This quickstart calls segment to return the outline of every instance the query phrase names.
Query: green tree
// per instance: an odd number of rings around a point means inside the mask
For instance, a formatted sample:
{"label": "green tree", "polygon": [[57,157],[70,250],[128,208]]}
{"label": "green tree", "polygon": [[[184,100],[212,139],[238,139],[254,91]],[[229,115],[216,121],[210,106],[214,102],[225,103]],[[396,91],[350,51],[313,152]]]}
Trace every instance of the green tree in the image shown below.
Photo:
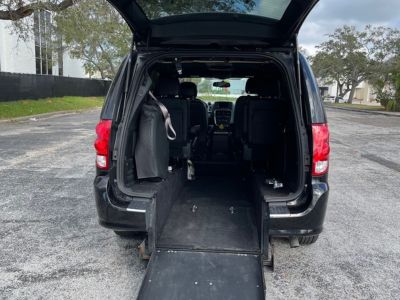
{"label": "green tree", "polygon": [[399,32],[389,28],[368,26],[362,31],[358,31],[355,27],[351,27],[346,25],[335,30],[333,34],[328,35],[329,39],[317,46],[317,53],[312,59],[312,63],[314,71],[317,77],[329,82],[336,82],[338,89],[338,96],[343,97],[349,93],[349,102],[352,103],[357,86],[362,82],[371,79],[376,72],[381,72],[382,65],[389,60],[393,53],[387,45],[388,41],[392,41]]}
{"label": "green tree", "polygon": [[[31,38],[33,31],[33,23],[31,17],[35,11],[39,11],[43,10],[51,12],[53,15],[61,13],[70,7],[78,3],[81,0],[23,0],[0,0],[0,20],[8,20],[12,21],[10,29],[18,36],[19,40],[28,40]],[[50,37],[49,38],[49,42],[51,42]]]}
{"label": "green tree", "polygon": [[64,10],[78,2],[77,0],[49,0],[45,1],[35,0],[28,1],[14,0],[0,0],[0,19],[4,20],[8,20],[17,21],[32,15],[35,10],[45,10],[53,12],[60,12]]}
{"label": "green tree", "polygon": [[75,58],[82,59],[86,71],[89,75],[100,74],[102,78],[114,78],[118,67],[124,56],[128,54],[132,40],[132,32],[116,10],[114,10],[105,0],[82,0],[82,1],[55,17],[56,25],[56,30],[59,36],[62,36],[63,42],[70,53]]}
{"label": "green tree", "polygon": [[[68,50],[72,57],[80,59],[84,62],[85,71],[90,75],[100,74],[101,78],[111,78],[115,75],[117,67],[124,56],[128,53],[132,38],[132,34],[125,22],[115,10],[104,0],[97,1],[93,0],[28,0],[24,1],[18,0],[0,0],[0,19],[13,20],[13,28],[22,40],[30,39],[33,29],[29,17],[34,11],[45,10],[53,12],[53,18],[55,22],[53,29],[48,37],[48,42],[53,44],[53,50],[61,55],[63,51]],[[138,2],[149,18],[161,17],[166,15],[166,11],[178,14],[183,13],[194,13],[199,11],[210,12],[214,11],[233,12],[247,12],[253,9],[255,5],[255,0],[225,0],[216,2],[212,0],[197,1],[193,2],[184,0],[168,1],[147,0]]]}
{"label": "green tree", "polygon": [[199,93],[210,94],[212,93],[212,84],[211,80],[204,78],[202,78],[200,82],[197,84]]}
{"label": "green tree", "polygon": [[368,81],[373,85],[377,100],[378,101],[389,110],[400,110],[400,34],[399,30],[391,29],[386,35],[378,31],[376,33],[376,39],[381,43],[375,43],[378,49],[374,65],[374,71]]}

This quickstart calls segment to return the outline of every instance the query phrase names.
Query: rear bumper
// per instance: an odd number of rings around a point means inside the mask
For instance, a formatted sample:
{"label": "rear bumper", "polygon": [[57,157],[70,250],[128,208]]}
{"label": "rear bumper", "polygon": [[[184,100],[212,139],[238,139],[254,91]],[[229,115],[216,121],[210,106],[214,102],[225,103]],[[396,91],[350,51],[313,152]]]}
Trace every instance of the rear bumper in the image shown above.
{"label": "rear bumper", "polygon": [[131,209],[128,206],[115,203],[115,201],[109,197],[107,190],[108,176],[97,176],[94,181],[94,191],[97,211],[100,225],[114,230],[123,231],[135,231],[142,232],[146,231],[146,210],[136,209],[137,210]]}
{"label": "rear bumper", "polygon": [[313,190],[313,194],[312,199],[308,207],[304,211],[297,213],[290,213],[288,209],[287,211],[282,213],[275,213],[272,211],[270,215],[270,221],[269,232],[271,236],[284,236],[315,235],[321,233],[323,229],[323,224],[325,217],[327,207],[329,192],[329,185],[324,182],[315,182],[312,184]]}
{"label": "rear bumper", "polygon": [[[321,233],[323,228],[323,224],[325,217],[329,193],[329,187],[327,183],[321,182],[315,182],[313,185],[313,195],[312,200],[307,209],[299,213],[291,213],[286,209],[281,213],[277,213],[271,211],[269,227],[269,232],[271,236],[315,235]],[[108,195],[107,188],[108,176],[97,176],[94,181],[94,191],[97,211],[100,225],[114,230],[127,231],[138,231],[142,232],[147,231],[146,226],[146,210],[134,210],[125,205],[118,203]]]}

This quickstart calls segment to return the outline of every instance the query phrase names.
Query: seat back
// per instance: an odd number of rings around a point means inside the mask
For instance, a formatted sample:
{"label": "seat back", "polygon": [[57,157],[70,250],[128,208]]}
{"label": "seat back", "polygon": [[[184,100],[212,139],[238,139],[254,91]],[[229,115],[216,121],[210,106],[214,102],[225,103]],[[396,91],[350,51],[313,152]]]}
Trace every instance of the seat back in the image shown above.
{"label": "seat back", "polygon": [[207,139],[208,127],[208,109],[206,103],[196,98],[197,94],[197,87],[195,83],[189,82],[183,82],[180,86],[180,97],[189,101],[190,103],[190,126],[191,154],[191,158],[195,160],[201,160],[205,158],[207,153],[206,152]]}
{"label": "seat back", "polygon": [[283,117],[282,113],[283,109],[283,104],[281,100],[280,93],[279,81],[275,79],[258,79],[257,90],[258,97],[254,97],[248,100],[248,137],[247,141],[249,146],[268,145],[276,144],[281,136],[283,127]]}
{"label": "seat back", "polygon": [[252,96],[249,94],[256,94],[257,92],[256,85],[258,81],[254,78],[249,78],[246,83],[245,90],[248,95],[239,97],[236,101],[234,109],[234,130],[233,134],[235,141],[239,142],[247,140],[248,124],[248,101],[253,98],[259,98],[256,96]]}
{"label": "seat back", "polygon": [[170,157],[175,159],[188,158],[190,153],[188,145],[189,139],[188,137],[189,133],[190,115],[189,100],[178,98],[179,90],[179,82],[177,78],[167,77],[160,77],[159,81],[156,87],[155,93],[157,97],[166,107],[171,117],[172,125],[176,133],[176,139],[170,142]]}
{"label": "seat back", "polygon": [[197,87],[195,83],[189,82],[184,82],[180,84],[179,93],[180,91],[180,98],[190,100],[190,126],[191,130],[196,132],[196,135],[201,136],[205,136],[207,132],[208,124],[208,112],[206,103],[196,98],[197,96]]}

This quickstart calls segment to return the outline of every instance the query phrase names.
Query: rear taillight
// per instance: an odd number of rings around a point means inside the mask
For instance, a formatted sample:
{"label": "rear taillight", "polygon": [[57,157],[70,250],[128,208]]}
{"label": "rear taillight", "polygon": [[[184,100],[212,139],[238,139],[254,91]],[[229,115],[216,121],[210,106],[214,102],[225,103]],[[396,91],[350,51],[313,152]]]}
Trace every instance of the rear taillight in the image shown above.
{"label": "rear taillight", "polygon": [[100,120],[96,127],[96,131],[97,137],[95,141],[94,146],[96,150],[96,164],[97,168],[104,170],[108,170],[109,166],[109,144],[112,120]]}
{"label": "rear taillight", "polygon": [[329,155],[330,151],[329,138],[329,129],[327,124],[323,123],[323,124],[312,124],[313,142],[313,155],[312,172],[312,176],[320,176],[325,174],[328,172],[329,164]]}

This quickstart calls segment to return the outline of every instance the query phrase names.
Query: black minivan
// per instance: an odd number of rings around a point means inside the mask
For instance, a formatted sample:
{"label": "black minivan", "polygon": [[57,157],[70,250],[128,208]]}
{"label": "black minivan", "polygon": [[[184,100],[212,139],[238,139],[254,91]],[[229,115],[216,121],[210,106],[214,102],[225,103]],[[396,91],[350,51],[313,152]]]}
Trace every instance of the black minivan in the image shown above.
{"label": "black minivan", "polygon": [[271,237],[289,237],[292,243],[310,244],[315,242],[322,230],[328,200],[329,130],[318,86],[308,62],[298,50],[297,35],[303,21],[318,0],[197,0],[185,1],[171,0],[159,1],[109,0],[126,21],[134,33],[131,53],[124,60],[110,88],[96,129],[97,137],[95,142],[97,174],[94,183],[95,197],[100,224],[123,236],[142,235],[144,240],[140,247],[141,257],[150,259],[138,299],[264,299],[265,293],[263,266],[273,264]]}

